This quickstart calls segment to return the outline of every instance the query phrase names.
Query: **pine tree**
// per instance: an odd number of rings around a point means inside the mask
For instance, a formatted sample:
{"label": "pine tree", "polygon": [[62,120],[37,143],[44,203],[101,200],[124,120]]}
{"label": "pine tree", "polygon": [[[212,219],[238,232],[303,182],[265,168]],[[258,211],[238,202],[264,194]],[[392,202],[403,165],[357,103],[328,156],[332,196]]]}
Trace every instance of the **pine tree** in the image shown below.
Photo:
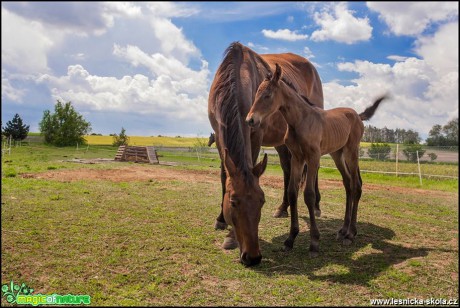
{"label": "pine tree", "polygon": [[3,128],[3,133],[8,139],[11,135],[11,138],[15,141],[19,141],[23,140],[27,137],[29,130],[30,125],[27,125],[23,124],[21,117],[17,114],[16,113],[12,120],[7,122],[5,128]]}

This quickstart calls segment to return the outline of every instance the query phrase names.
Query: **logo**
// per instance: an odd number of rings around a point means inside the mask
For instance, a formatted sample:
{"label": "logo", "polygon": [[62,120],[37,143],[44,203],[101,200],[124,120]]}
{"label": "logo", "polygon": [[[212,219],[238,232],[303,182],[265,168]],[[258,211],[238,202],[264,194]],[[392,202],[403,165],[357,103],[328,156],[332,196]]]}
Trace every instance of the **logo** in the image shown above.
{"label": "logo", "polygon": [[74,295],[70,294],[64,295],[55,294],[49,295],[44,295],[40,294],[34,295],[32,294],[34,290],[23,283],[21,285],[15,284],[12,280],[10,284],[6,284],[2,285],[2,297],[5,297],[7,302],[11,304],[25,305],[29,305],[36,306],[45,304],[48,305],[76,305],[83,304],[88,305],[91,303],[91,299],[89,295]]}

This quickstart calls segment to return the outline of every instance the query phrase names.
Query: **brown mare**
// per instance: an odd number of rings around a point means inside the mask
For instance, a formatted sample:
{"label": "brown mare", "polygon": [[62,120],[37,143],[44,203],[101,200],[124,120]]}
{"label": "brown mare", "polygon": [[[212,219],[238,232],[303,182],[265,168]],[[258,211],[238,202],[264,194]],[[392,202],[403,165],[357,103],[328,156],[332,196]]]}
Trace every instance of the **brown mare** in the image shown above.
{"label": "brown mare", "polygon": [[275,66],[275,62],[280,64],[284,69],[286,77],[298,88],[300,93],[311,98],[312,103],[323,109],[323,97],[321,80],[316,70],[310,62],[304,58],[290,53],[282,54],[269,54],[261,55],[235,41],[226,50],[224,58],[215,75],[210,91],[208,102],[208,114],[211,125],[215,133],[216,144],[222,161],[221,165],[222,195],[221,213],[216,221],[216,228],[226,229],[226,224],[232,225],[232,229],[224,241],[223,247],[227,249],[240,247],[240,259],[243,264],[248,265],[258,264],[261,259],[258,238],[258,227],[262,206],[264,202],[264,194],[259,185],[259,178],[266,168],[266,156],[260,164],[256,164],[261,145],[272,146],[278,151],[284,174],[285,189],[282,203],[274,216],[282,216],[288,207],[287,196],[287,190],[290,168],[290,154],[284,143],[284,136],[287,129],[287,125],[281,113],[277,112],[267,118],[266,123],[255,129],[249,127],[245,121],[245,117],[251,107],[258,87],[265,77]]}
{"label": "brown mare", "polygon": [[352,108],[337,108],[329,110],[324,110],[313,106],[307,98],[296,91],[295,86],[280,78],[282,70],[280,66],[276,65],[275,73],[260,84],[253,105],[246,118],[247,123],[252,127],[257,127],[263,124],[273,114],[280,111],[288,124],[285,143],[292,154],[290,178],[288,192],[291,215],[291,224],[289,236],[284,243],[286,250],[292,249],[296,237],[299,231],[299,226],[297,210],[297,198],[301,176],[301,172],[305,164],[308,166],[306,184],[304,194],[304,200],[309,210],[310,224],[310,253],[313,257],[319,253],[319,231],[317,227],[314,213],[315,197],[315,184],[321,155],[330,154],[341,174],[346,192],[346,207],[343,227],[338,231],[337,236],[346,245],[350,245],[357,233],[356,228],[358,205],[362,190],[362,182],[358,165],[359,155],[359,146],[364,130],[363,120],[369,120],[385,96],[381,97],[375,101],[373,105],[358,115]]}

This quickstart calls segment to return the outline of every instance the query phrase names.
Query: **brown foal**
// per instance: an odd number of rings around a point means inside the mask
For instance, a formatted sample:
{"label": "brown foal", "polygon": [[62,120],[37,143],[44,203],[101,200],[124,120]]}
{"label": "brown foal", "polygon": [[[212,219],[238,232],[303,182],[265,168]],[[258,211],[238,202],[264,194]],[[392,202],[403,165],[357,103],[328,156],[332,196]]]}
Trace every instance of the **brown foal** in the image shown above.
{"label": "brown foal", "polygon": [[305,164],[308,166],[304,194],[304,200],[309,210],[310,224],[310,253],[313,257],[318,254],[320,233],[317,227],[314,212],[316,198],[315,193],[315,185],[321,155],[330,154],[342,176],[346,194],[346,206],[344,224],[337,234],[338,239],[343,240],[343,244],[350,245],[357,233],[356,227],[358,206],[362,191],[362,182],[358,165],[359,155],[359,146],[364,130],[363,120],[369,120],[385,96],[379,98],[361,114],[350,108],[337,108],[329,110],[323,110],[312,105],[307,98],[299,94],[293,86],[281,78],[281,67],[277,64],[275,73],[260,84],[255,97],[255,101],[248,114],[246,120],[250,126],[257,127],[269,116],[275,112],[280,111],[288,124],[288,129],[285,136],[285,143],[292,154],[290,178],[288,190],[289,203],[291,207],[291,222],[290,233],[284,244],[286,250],[291,250],[299,230],[297,207],[297,198],[302,171]]}

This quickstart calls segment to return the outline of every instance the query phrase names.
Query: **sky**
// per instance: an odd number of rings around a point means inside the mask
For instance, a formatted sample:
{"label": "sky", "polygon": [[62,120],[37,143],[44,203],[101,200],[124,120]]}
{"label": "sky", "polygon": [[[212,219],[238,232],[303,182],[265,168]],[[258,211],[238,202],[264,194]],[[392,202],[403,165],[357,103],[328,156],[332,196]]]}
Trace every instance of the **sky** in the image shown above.
{"label": "sky", "polygon": [[307,58],[315,65],[323,84],[325,109],[347,106],[361,112],[381,94],[390,93],[393,99],[384,102],[370,121],[365,123],[381,128],[416,130],[424,140],[434,124],[443,125],[458,115],[458,2],[1,2],[1,54],[2,77],[1,97],[2,126],[18,113],[33,133],[38,131],[44,110],[54,111],[55,101],[69,102],[92,124],[92,133],[105,134],[120,133],[122,126],[130,136],[208,136],[212,130],[207,116],[207,102],[210,86],[225,50],[232,42],[238,41],[261,54],[293,52]]}

